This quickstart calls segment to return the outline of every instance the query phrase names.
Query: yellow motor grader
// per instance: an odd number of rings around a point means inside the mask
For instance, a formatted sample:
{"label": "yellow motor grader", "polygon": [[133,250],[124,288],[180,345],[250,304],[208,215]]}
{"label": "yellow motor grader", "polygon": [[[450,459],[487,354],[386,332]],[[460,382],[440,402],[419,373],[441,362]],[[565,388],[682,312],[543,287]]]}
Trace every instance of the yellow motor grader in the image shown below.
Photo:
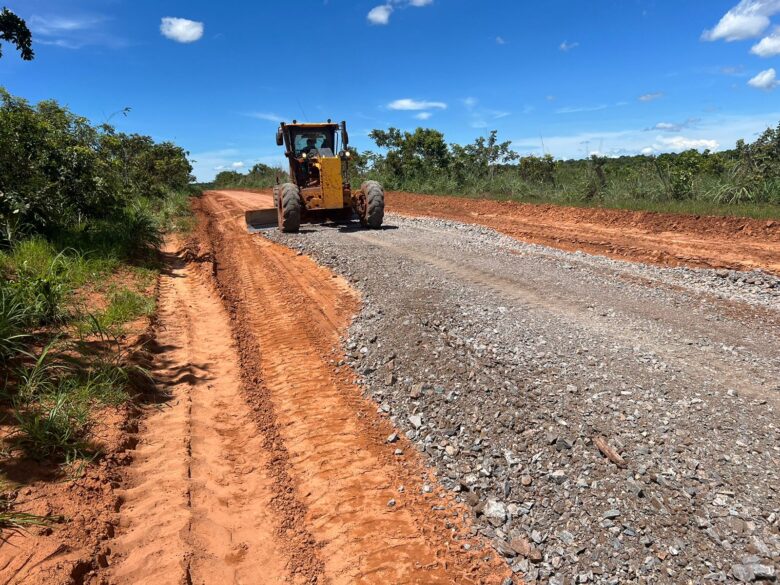
{"label": "yellow motor grader", "polygon": [[276,145],[285,147],[285,155],[289,162],[290,182],[280,183],[279,176],[273,191],[275,208],[246,211],[246,224],[252,229],[276,224],[282,232],[298,232],[301,222],[317,222],[329,219],[337,221],[350,219],[356,216],[365,227],[380,228],[384,214],[384,190],[377,181],[364,181],[358,191],[353,191],[349,181],[349,165],[351,153],[348,149],[348,134],[345,121],[338,124],[329,120],[325,123],[299,123],[294,119],[291,124],[281,123],[276,134]]}

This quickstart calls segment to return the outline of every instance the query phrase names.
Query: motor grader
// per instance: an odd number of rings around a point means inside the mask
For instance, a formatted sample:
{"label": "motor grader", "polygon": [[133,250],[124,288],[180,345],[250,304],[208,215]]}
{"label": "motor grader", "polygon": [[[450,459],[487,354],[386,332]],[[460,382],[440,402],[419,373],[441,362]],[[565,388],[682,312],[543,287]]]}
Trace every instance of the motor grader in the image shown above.
{"label": "motor grader", "polygon": [[350,154],[346,122],[334,123],[329,119],[326,123],[281,123],[276,134],[276,145],[285,147],[285,155],[289,162],[289,172],[290,182],[281,183],[279,176],[273,190],[274,208],[246,211],[246,224],[251,228],[259,228],[276,224],[282,232],[297,232],[302,222],[319,222],[329,219],[336,221],[348,220],[356,216],[364,226],[377,229],[381,226],[384,214],[384,190],[377,181],[364,181],[358,191],[352,191],[349,179]]}

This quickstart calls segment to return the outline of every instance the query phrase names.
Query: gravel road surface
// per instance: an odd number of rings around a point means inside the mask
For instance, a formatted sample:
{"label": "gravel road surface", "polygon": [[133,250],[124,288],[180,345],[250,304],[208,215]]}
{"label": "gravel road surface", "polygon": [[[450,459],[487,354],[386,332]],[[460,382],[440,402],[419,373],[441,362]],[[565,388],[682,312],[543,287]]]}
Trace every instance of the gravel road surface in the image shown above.
{"label": "gravel road surface", "polygon": [[523,243],[486,228],[437,219],[405,218],[390,214],[382,231],[366,231],[355,225],[305,225],[299,235],[268,230],[259,235],[299,250],[348,279],[362,294],[362,307],[345,342],[348,363],[356,369],[378,408],[430,458],[442,484],[471,508],[477,520],[473,529],[490,539],[512,568],[529,583],[688,583],[775,580],[780,560],[780,279],[765,273],[649,266]]}

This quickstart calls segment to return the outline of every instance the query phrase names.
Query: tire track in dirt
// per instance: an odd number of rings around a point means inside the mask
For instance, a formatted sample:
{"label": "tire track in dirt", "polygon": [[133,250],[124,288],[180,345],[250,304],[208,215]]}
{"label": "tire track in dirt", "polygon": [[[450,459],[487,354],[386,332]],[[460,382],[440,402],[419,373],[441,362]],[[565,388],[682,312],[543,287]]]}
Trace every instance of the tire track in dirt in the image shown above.
{"label": "tire track in dirt", "polygon": [[[359,302],[345,282],[288,249],[247,234],[243,222],[243,211],[250,202],[246,197],[239,201],[228,193],[210,192],[199,205],[207,228],[203,240],[208,241],[217,264],[217,283],[229,310],[240,355],[243,381],[260,427],[273,436],[272,474],[279,486],[289,485],[290,495],[302,504],[306,527],[316,540],[322,565],[322,583],[500,583],[509,575],[506,566],[488,549],[473,541],[470,553],[462,548],[467,527],[461,519],[464,510],[436,487],[423,493],[423,482],[431,480],[413,446],[402,440],[392,446],[384,443],[392,427],[376,415],[376,406],[359,396],[352,374],[332,365],[342,355],[338,342]],[[406,449],[402,457],[392,455],[398,445]]]}
{"label": "tire track in dirt", "polygon": [[111,573],[115,584],[160,583],[289,583],[288,551],[273,531],[277,521],[271,505],[273,491],[266,470],[268,455],[240,392],[237,359],[226,314],[218,298],[193,268],[176,259],[172,272],[162,275],[157,345],[159,353],[154,374],[161,384],[169,386],[170,402],[146,418],[129,477],[120,518],[121,535],[115,539]]}

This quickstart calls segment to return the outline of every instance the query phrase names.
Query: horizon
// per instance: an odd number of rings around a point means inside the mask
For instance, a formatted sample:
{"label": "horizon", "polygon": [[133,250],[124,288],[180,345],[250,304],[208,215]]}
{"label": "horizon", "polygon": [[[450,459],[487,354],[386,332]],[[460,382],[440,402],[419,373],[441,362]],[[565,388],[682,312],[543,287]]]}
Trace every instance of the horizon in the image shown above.
{"label": "horizon", "polygon": [[494,129],[522,155],[551,153],[557,159],[677,152],[689,149],[728,150],[741,138],[750,141],[780,120],[776,69],[780,52],[780,3],[776,0],[713,1],[705,5],[649,0],[604,0],[595,5],[556,0],[535,7],[501,0],[475,8],[465,0],[324,1],[307,7],[310,17],[289,25],[290,8],[242,3],[230,10],[200,2],[132,5],[124,1],[75,0],[66,7],[52,0],[9,1],[6,6],[26,21],[33,33],[34,61],[24,63],[6,42],[0,65],[0,84],[12,94],[36,102],[52,98],[96,123],[108,121],[122,131],[174,142],[190,151],[198,182],[210,181],[221,170],[247,171],[257,162],[276,166],[285,160],[273,139],[280,120],[347,120],[352,145],[361,150],[377,149],[367,134],[373,129],[427,127],[442,131],[448,143],[466,144]]}

